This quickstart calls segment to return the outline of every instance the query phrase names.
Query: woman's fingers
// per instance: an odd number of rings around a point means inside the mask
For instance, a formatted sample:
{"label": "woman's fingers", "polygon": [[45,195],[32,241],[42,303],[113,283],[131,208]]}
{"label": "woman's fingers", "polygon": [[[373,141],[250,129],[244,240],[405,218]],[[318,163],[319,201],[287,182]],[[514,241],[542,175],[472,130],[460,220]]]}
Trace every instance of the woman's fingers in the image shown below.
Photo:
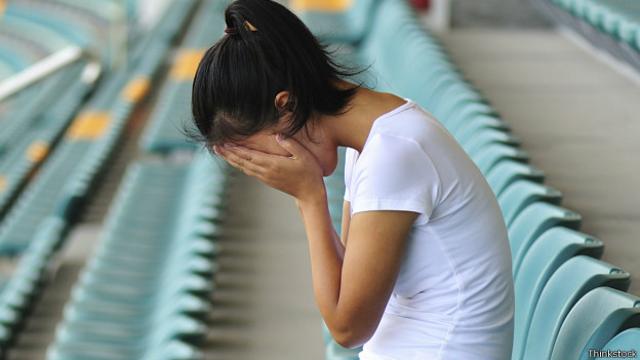
{"label": "woman's fingers", "polygon": [[267,168],[271,166],[278,158],[282,159],[282,157],[266,153],[241,146],[234,146],[227,149],[227,150],[248,161],[262,167]]}
{"label": "woman's fingers", "polygon": [[293,138],[286,138],[286,140],[282,134],[276,135],[276,139],[280,146],[292,154],[294,159],[299,159],[304,157],[309,151],[301,145],[298,141]]}
{"label": "woman's fingers", "polygon": [[[255,176],[250,174],[260,175],[264,169],[262,167],[240,156],[234,152],[223,148],[219,147],[215,150],[219,154],[231,165],[237,168],[245,173],[245,174]],[[252,174],[246,173],[248,172]]]}

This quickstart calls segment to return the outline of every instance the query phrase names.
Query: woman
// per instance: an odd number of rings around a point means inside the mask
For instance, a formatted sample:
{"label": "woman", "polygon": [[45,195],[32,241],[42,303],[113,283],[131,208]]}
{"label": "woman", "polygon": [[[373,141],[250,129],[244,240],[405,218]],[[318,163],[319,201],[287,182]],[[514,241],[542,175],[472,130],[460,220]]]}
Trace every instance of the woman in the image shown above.
{"label": "woman", "polygon": [[[303,23],[284,7],[269,0],[236,0],[225,10],[226,33],[203,57],[194,80],[192,106],[195,124],[205,144],[232,166],[295,198],[308,237],[314,293],[318,308],[335,341],[348,348],[364,344],[360,359],[510,359],[513,327],[513,289],[510,252],[504,223],[494,196],[483,176],[448,132],[430,114],[408,99],[375,91],[342,79],[350,74],[335,64]],[[338,146],[347,147],[345,171],[346,186],[341,237],[332,229],[323,178],[336,169]]]}

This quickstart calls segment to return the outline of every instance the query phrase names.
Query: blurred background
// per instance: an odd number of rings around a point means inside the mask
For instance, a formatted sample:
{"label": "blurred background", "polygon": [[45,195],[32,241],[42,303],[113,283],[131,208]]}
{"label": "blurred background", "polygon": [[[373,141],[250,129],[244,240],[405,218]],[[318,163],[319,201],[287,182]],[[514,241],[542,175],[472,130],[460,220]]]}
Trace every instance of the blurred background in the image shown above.
{"label": "blurred background", "polygon": [[[226,0],[0,0],[0,358],[21,360],[228,359],[357,359],[357,349],[340,348],[324,328],[313,298],[305,233],[292,199],[226,166],[184,135],[189,128],[191,83],[202,54],[223,35]],[[455,137],[482,171],[497,196],[509,230],[516,288],[516,323],[513,359],[585,359],[588,349],[640,350],[640,206],[640,118],[640,1],[633,0],[283,0],[345,64],[372,65],[365,76],[373,88],[410,98],[434,114]],[[339,230],[344,186],[341,168],[325,180],[334,227]]]}

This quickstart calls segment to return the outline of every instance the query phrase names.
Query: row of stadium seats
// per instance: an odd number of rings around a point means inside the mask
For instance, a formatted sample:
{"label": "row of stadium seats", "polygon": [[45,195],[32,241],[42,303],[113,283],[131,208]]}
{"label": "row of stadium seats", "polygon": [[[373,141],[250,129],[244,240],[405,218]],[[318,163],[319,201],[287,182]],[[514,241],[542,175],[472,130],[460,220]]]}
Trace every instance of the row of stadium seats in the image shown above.
{"label": "row of stadium seats", "polygon": [[[507,225],[512,253],[516,301],[513,359],[568,359],[587,358],[589,349],[615,348],[629,349],[640,341],[640,298],[626,292],[630,283],[630,274],[615,266],[599,260],[603,252],[603,242],[579,231],[582,216],[560,206],[562,193],[543,184],[544,173],[528,163],[529,155],[519,147],[519,140],[510,132],[509,127],[473,86],[468,83],[453,64],[440,44],[426,33],[408,5],[401,1],[381,0],[376,3],[366,36],[355,43],[347,62],[370,65],[380,84],[379,89],[391,91],[413,100],[435,115],[464,148],[481,170],[497,197]],[[344,188],[341,172],[337,171],[326,181],[334,226],[339,232]],[[328,340],[327,359],[355,359],[358,350],[347,350]],[[321,27],[317,33],[329,42],[341,39],[333,33],[323,33]],[[303,18],[315,20],[315,8]],[[348,11],[361,11],[355,6]],[[325,340],[331,339],[325,331]]]}
{"label": "row of stadium seats", "polygon": [[197,153],[190,164],[140,163],[131,166],[116,200],[111,208],[99,247],[82,274],[72,293],[72,300],[66,305],[64,319],[57,331],[57,337],[48,354],[49,360],[182,359],[200,359],[204,357],[195,347],[205,338],[207,328],[205,321],[211,306],[209,300],[214,284],[217,226],[216,222],[220,221],[226,177],[226,166],[206,152]]}
{"label": "row of stadium seats", "polygon": [[[140,148],[161,156],[154,161],[142,161],[130,166],[118,196],[111,208],[98,250],[86,267],[74,288],[71,301],[66,305],[64,319],[57,329],[55,342],[48,349],[47,360],[63,360],[204,359],[204,354],[198,349],[205,337],[216,268],[216,239],[224,205],[224,195],[228,166],[205,151],[196,151],[196,145],[183,137],[181,122],[188,118],[191,83],[204,48],[222,34],[222,12],[226,1],[203,1],[183,41],[163,86],[139,144]],[[175,152],[192,153],[189,163],[176,163]],[[220,25],[220,32],[212,32],[211,24]]]}
{"label": "row of stadium seats", "polygon": [[93,87],[94,82],[81,80],[81,75],[87,65],[83,62],[78,62],[43,81],[42,86],[32,88],[25,92],[29,97],[15,104],[15,113],[2,118],[3,131],[0,135],[0,219],[2,219],[15,197],[31,175],[43,163],[50,148],[54,147],[60,136],[68,126],[77,110],[87,94]]}
{"label": "row of stadium seats", "polygon": [[[121,135],[125,126],[135,107],[146,97],[152,80],[162,65],[171,46],[170,39],[152,35],[155,41],[140,41],[139,46],[143,49],[135,52],[145,54],[136,61],[131,63],[130,68],[111,73],[73,121],[61,140],[42,167],[37,175],[27,186],[0,224],[0,254],[8,255],[21,253],[27,246],[39,222],[54,211],[72,222],[81,202],[87,197],[90,187]],[[175,2],[167,11],[174,16],[182,16],[177,21],[160,23],[157,30],[162,34],[167,26],[178,32],[190,14],[184,11],[171,11],[190,4],[192,10],[195,1]],[[17,139],[25,136],[16,134]]]}
{"label": "row of stadium seats", "polygon": [[[99,69],[98,64],[89,64],[90,59],[82,59],[58,71],[35,86],[28,88],[6,101],[0,111],[0,124],[3,128],[0,138],[0,220],[31,174],[35,172],[71,121],[88,93],[93,89]],[[43,1],[39,0],[13,0],[3,5],[2,20],[0,24],[0,38],[7,41],[0,42],[0,63],[6,58],[5,66],[0,65],[0,79],[25,69],[41,58],[70,46],[79,46],[92,53],[98,58],[105,58],[104,53],[110,48],[104,44],[114,43],[114,39],[103,38],[113,33],[110,26],[114,26],[119,14],[123,12],[121,5],[108,0],[103,0],[92,3],[74,0]],[[121,41],[120,47],[126,47],[125,41]],[[137,46],[144,51],[147,47]],[[168,29],[176,33],[177,29]]]}
{"label": "row of stadium seats", "polygon": [[[15,95],[3,104],[1,124],[6,126],[0,136],[0,252],[4,262],[19,255],[18,265],[0,288],[0,348],[3,355],[14,345],[26,318],[35,305],[44,285],[55,269],[55,251],[66,242],[66,234],[77,220],[82,205],[90,196],[90,190],[121,137],[134,110],[148,95],[152,81],[157,76],[174,42],[180,34],[196,5],[197,0],[181,0],[172,4],[152,32],[136,40],[126,67],[112,71],[106,71],[96,84],[81,81],[80,74],[86,70],[84,62],[73,64]],[[95,90],[79,112],[78,109],[94,86]]]}
{"label": "row of stadium seats", "polygon": [[159,106],[155,108],[151,116],[149,125],[146,129],[140,146],[143,151],[158,153],[168,153],[178,150],[193,151],[197,145],[186,138],[183,130],[187,128],[185,125],[190,113],[192,84],[196,69],[206,49],[222,35],[224,30],[223,1],[207,2],[197,15],[178,52],[168,78],[160,92]]}
{"label": "row of stadium seats", "polygon": [[41,0],[10,0],[4,5],[0,25],[0,37],[10,40],[0,44],[0,80],[12,74],[25,69],[43,57],[70,46],[77,46],[86,50],[106,64],[112,64],[125,53],[120,45],[126,43],[122,37],[126,33],[120,28],[126,26],[126,16],[121,5],[111,1],[95,1],[91,2],[72,0],[45,1]]}
{"label": "row of stadium seats", "polygon": [[614,0],[553,0],[551,1],[590,23],[595,27],[607,33],[611,36],[627,43],[640,51],[640,3],[634,1]]}
{"label": "row of stadium seats", "polygon": [[637,1],[617,0],[537,0],[536,3],[559,24],[567,26],[583,36],[597,47],[608,52],[620,60],[625,61],[640,70],[640,5]]}
{"label": "row of stadium seats", "polygon": [[4,358],[7,354],[6,352],[15,340],[29,313],[42,291],[42,287],[52,272],[57,266],[55,254],[59,250],[68,228],[66,220],[52,215],[40,225],[28,250],[18,263],[10,279],[0,287],[0,357]]}

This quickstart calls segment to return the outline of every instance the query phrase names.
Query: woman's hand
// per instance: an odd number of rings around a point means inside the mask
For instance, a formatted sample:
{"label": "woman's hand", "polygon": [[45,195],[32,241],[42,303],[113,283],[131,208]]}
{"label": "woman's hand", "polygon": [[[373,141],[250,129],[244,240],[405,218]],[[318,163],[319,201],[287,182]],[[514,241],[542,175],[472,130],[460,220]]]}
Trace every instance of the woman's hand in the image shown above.
{"label": "woman's hand", "polygon": [[293,155],[288,157],[270,154],[236,145],[214,146],[214,152],[225,159],[229,164],[240,170],[247,175],[255,177],[272,188],[282,191],[296,198],[298,204],[303,203],[326,200],[325,190],[321,168],[315,156],[293,138],[286,139],[276,136],[277,141],[281,147]]}

